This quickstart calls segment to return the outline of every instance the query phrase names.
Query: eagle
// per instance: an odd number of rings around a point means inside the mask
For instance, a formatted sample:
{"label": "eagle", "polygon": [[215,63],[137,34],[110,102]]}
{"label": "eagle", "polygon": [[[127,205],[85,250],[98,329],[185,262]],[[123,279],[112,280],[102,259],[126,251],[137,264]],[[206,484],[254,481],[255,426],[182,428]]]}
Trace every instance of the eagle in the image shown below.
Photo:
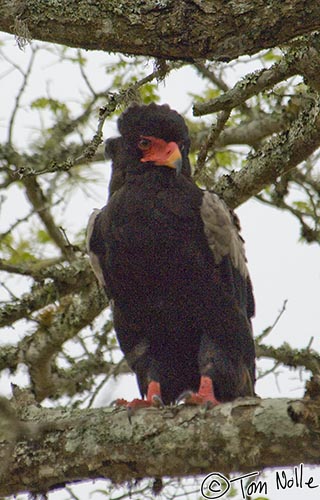
{"label": "eagle", "polygon": [[87,246],[93,270],[113,305],[114,328],[122,351],[130,367],[136,375],[141,397],[130,402],[119,399],[117,403],[132,408],[175,403],[182,400],[186,403],[212,406],[246,396],[254,395],[255,373],[255,353],[251,322],[254,311],[254,298],[238,218],[215,193],[198,187],[193,180],[188,156],[190,145],[188,128],[182,116],[168,106],[153,103],[148,105],[131,104],[117,120],[120,136],[106,140],[106,156],[112,159],[112,174],[107,205],[91,214],[87,232]]}

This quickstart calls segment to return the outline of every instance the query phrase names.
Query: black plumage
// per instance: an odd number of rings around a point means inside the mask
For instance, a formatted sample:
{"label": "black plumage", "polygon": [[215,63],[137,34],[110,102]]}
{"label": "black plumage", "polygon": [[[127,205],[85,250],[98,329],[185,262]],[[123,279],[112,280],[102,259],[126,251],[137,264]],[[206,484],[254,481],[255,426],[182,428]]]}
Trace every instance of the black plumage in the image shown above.
{"label": "black plumage", "polygon": [[[88,226],[88,247],[93,267],[109,298],[113,300],[114,325],[120,345],[130,366],[136,374],[141,394],[149,399],[150,404],[156,391],[165,404],[173,402],[185,391],[191,391],[190,402],[221,402],[252,394],[255,380],[255,357],[250,318],[254,313],[254,301],[241,237],[239,236],[237,219],[217,195],[200,189],[192,181],[188,154],[190,143],[187,127],[182,117],[166,105],[162,106],[152,104],[148,106],[131,105],[119,118],[118,126],[121,137],[108,139],[106,149],[113,162],[109,203],[102,209],[93,213]],[[181,172],[177,175],[178,164]]]}

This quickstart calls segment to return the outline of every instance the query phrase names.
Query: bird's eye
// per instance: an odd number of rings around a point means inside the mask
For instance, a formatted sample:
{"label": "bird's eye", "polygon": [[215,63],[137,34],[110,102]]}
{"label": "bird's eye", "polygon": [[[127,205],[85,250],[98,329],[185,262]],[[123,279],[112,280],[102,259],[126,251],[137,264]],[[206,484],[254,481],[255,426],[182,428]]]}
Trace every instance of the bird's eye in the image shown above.
{"label": "bird's eye", "polygon": [[149,149],[151,145],[151,141],[149,139],[145,138],[141,138],[138,143],[139,150],[140,149],[144,151]]}

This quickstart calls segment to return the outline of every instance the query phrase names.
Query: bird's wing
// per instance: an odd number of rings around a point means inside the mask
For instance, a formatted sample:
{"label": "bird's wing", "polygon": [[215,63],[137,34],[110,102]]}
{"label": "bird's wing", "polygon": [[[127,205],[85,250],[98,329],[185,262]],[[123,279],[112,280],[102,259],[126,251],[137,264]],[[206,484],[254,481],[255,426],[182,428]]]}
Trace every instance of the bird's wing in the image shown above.
{"label": "bird's wing", "polygon": [[102,225],[106,215],[106,207],[100,209],[95,209],[91,215],[88,222],[87,231],[86,244],[90,262],[91,266],[96,277],[101,285],[105,290],[110,299],[110,295],[108,291],[108,287],[104,271],[101,264],[104,261],[106,253],[106,246],[104,240],[101,233]]}
{"label": "bird's wing", "polygon": [[208,243],[216,264],[223,265],[226,269],[226,261],[231,264],[229,272],[225,274],[225,277],[234,283],[239,303],[245,307],[247,312],[248,318],[252,317],[254,313],[254,302],[251,282],[247,266],[247,261],[244,246],[244,242],[240,234],[239,222],[236,216],[218,196],[214,192],[204,191],[201,206],[201,215],[204,226],[204,230]]}
{"label": "bird's wing", "polygon": [[232,213],[224,202],[214,193],[205,190],[203,197],[201,208],[201,215],[204,225],[204,229],[208,242],[210,248],[214,256],[216,263],[219,264],[225,256],[229,255],[233,266],[237,269],[245,279],[248,275],[243,239],[241,238]]}

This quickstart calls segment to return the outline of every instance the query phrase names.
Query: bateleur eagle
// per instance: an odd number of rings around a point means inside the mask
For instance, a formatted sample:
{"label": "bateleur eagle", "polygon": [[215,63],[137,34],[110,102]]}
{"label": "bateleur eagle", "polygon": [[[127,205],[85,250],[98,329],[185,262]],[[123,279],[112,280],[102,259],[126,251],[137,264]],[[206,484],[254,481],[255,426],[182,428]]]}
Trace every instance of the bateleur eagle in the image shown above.
{"label": "bateleur eagle", "polygon": [[94,211],[88,224],[88,249],[93,268],[108,297],[113,300],[114,325],[119,343],[129,365],[136,375],[143,400],[135,400],[128,406],[147,406],[162,401],[165,405],[174,402],[181,396],[188,403],[213,405],[240,397],[254,394],[255,370],[255,353],[250,319],[254,313],[254,302],[244,249],[236,217],[216,194],[200,189],[192,180],[188,154],[190,143],[187,127],[182,117],[166,105],[135,105],[129,107],[118,119],[119,137],[106,141],[106,153],[114,161],[109,200],[104,208]]}

